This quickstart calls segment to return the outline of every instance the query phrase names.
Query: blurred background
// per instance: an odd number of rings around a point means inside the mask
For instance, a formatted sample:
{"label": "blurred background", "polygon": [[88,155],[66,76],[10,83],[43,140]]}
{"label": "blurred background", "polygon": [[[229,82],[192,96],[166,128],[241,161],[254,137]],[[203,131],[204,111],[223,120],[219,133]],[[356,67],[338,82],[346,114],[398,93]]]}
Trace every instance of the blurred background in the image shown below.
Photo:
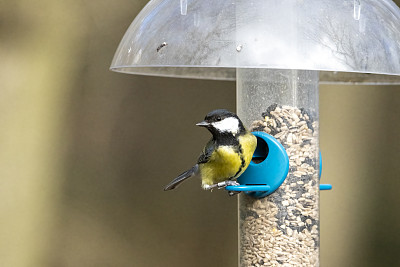
{"label": "blurred background", "polygon": [[[91,266],[193,266],[237,266],[237,200],[222,191],[206,192],[200,189],[200,180],[192,179],[175,191],[163,192],[162,188],[174,177],[194,163],[203,145],[210,137],[208,132],[195,126],[211,109],[220,108],[235,110],[235,82],[229,82],[147,77],[113,73],[108,70],[114,53],[126,29],[147,1],[143,0],[87,1],[14,0],[0,2],[0,128],[0,266],[10,267]],[[320,90],[320,145],[323,156],[323,182],[334,184],[333,191],[321,192],[321,266],[400,266],[400,199],[398,192],[400,185],[399,143],[400,120],[400,86],[373,86],[321,85]]]}

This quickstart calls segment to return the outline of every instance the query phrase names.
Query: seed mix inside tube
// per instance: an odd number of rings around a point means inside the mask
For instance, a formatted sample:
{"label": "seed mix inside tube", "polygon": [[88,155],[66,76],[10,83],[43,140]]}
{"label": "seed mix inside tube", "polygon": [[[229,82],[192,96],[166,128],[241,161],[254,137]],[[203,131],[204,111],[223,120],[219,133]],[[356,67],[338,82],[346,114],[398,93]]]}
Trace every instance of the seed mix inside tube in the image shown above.
{"label": "seed mix inside tube", "polygon": [[274,104],[261,114],[262,119],[252,122],[251,131],[263,131],[275,137],[284,146],[289,158],[289,173],[283,184],[272,194],[262,199],[255,199],[244,194],[240,196],[239,226],[240,230],[240,266],[244,267],[251,266],[319,266],[319,180],[318,141],[317,136],[318,124],[306,109],[288,106],[280,106]]}

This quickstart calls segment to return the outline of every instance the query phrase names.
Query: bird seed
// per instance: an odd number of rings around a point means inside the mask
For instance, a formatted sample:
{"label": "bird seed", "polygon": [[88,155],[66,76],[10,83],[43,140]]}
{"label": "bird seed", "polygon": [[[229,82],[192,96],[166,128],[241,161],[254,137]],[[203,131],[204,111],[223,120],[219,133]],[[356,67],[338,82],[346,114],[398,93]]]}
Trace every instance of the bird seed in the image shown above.
{"label": "bird seed", "polygon": [[256,199],[241,193],[239,200],[239,221],[240,267],[257,266],[319,266],[319,187],[318,174],[319,170],[318,151],[318,122],[313,120],[313,116],[303,108],[299,108],[274,104],[269,107],[260,120],[254,121],[251,126],[251,131],[263,131],[275,137],[285,149],[289,157],[289,173],[282,185],[273,194],[261,199]]}

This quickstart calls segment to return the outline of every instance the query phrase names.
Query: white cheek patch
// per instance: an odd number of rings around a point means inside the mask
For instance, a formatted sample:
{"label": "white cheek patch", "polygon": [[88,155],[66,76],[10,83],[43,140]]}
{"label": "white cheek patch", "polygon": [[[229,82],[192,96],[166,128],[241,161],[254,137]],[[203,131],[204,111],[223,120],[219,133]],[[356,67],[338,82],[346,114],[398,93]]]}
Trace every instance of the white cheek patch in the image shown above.
{"label": "white cheek patch", "polygon": [[214,122],[212,123],[213,127],[217,129],[221,132],[230,132],[233,134],[237,134],[239,131],[239,122],[236,118],[232,117],[229,117],[217,122]]}

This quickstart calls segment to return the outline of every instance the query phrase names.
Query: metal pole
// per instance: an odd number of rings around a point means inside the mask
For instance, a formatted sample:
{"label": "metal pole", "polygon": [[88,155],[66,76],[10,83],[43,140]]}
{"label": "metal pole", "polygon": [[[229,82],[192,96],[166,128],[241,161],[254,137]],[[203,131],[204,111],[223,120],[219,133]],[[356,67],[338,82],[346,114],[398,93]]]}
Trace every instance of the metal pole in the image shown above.
{"label": "metal pole", "polygon": [[318,79],[319,71],[299,70],[243,69],[237,69],[237,103],[238,115],[251,130],[263,131],[275,137],[284,147],[289,157],[289,173],[284,183],[272,194],[262,199],[255,199],[243,193],[239,196],[239,267],[256,266],[319,266],[319,142]]}

